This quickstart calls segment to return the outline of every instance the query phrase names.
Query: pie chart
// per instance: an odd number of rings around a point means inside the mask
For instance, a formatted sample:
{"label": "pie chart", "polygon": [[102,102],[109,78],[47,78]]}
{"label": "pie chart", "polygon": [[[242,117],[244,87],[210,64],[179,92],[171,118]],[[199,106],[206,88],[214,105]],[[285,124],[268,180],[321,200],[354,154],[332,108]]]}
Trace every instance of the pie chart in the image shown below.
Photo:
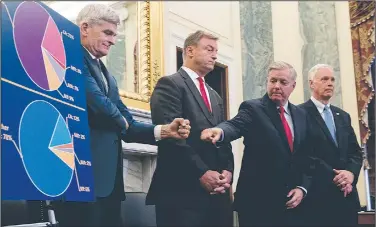
{"label": "pie chart", "polygon": [[20,120],[19,131],[19,145],[22,156],[23,164],[29,178],[37,189],[44,194],[51,197],[55,197],[64,193],[70,185],[73,175],[75,167],[75,155],[72,137],[64,119],[57,109],[51,104],[45,101],[37,100],[29,104],[25,109]]}
{"label": "pie chart", "polygon": [[20,4],[17,8],[15,12],[13,24],[13,36],[17,54],[20,61],[29,78],[39,87],[44,90],[51,91],[57,90],[61,85],[64,82],[66,69],[66,56],[62,37],[54,20],[44,8],[36,2],[27,1]]}

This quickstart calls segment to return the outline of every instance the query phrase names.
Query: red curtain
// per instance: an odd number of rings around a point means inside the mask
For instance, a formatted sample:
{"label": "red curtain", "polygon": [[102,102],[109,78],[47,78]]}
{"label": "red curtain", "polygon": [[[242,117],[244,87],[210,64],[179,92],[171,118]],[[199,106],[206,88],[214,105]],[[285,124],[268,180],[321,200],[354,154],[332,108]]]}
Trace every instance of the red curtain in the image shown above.
{"label": "red curtain", "polygon": [[[374,97],[375,95],[372,79],[371,71],[372,64],[375,60],[375,1],[349,1],[350,12],[351,30],[354,63],[356,84],[357,101],[360,127],[360,133],[362,145],[366,146],[371,134],[373,139],[375,133],[370,131],[368,112],[369,114],[368,107],[370,103],[375,101]],[[370,163],[366,162],[364,163],[366,168],[375,167],[374,159],[375,151],[374,146],[369,146],[367,151]],[[371,194],[375,193],[375,171],[369,171],[370,184]],[[374,140],[370,140],[369,142],[375,141]],[[370,113],[374,113],[372,110]]]}
{"label": "red curtain", "polygon": [[370,67],[375,58],[375,44],[373,40],[375,25],[374,17],[375,9],[375,2],[371,1],[370,2],[364,1],[349,1],[350,7],[351,35],[352,37],[353,54],[355,70],[356,83],[357,101],[360,120],[360,134],[362,143],[365,144],[370,135],[367,116],[367,109],[368,105],[372,100],[374,96],[374,91],[372,83],[372,78],[370,74]]}

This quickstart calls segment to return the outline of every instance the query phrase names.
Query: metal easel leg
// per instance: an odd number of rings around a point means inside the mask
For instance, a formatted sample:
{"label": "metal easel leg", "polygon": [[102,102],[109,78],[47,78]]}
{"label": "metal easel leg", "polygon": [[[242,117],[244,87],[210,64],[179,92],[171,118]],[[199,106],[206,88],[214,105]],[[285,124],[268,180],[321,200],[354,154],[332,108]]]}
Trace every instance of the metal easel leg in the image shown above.
{"label": "metal easel leg", "polygon": [[50,205],[50,201],[47,200],[46,203],[47,210],[48,212],[48,216],[49,222],[33,223],[29,224],[13,225],[3,226],[6,227],[58,227],[59,225],[60,224],[56,221],[55,214],[55,213],[51,204]]}

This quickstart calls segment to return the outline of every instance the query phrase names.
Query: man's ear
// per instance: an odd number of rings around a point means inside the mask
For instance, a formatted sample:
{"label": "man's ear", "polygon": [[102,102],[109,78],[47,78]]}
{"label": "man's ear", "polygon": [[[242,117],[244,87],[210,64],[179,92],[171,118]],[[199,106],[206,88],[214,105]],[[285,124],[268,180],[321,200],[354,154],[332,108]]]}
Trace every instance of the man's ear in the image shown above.
{"label": "man's ear", "polygon": [[80,29],[80,33],[84,36],[86,37],[88,34],[89,27],[88,23],[84,22],[82,24],[81,22]]}
{"label": "man's ear", "polygon": [[311,91],[314,87],[313,80],[309,80],[309,84]]}
{"label": "man's ear", "polygon": [[188,46],[186,49],[186,56],[189,56],[187,57],[192,58],[194,49],[193,46]]}

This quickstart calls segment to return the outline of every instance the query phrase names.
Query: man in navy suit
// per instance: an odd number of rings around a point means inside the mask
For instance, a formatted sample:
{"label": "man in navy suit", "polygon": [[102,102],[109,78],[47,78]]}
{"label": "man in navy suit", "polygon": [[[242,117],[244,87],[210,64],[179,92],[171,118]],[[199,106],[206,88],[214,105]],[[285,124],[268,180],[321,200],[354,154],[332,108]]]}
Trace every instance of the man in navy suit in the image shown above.
{"label": "man in navy suit", "polygon": [[[234,203],[235,209],[238,213],[240,226],[287,226],[298,224],[299,216],[294,208],[298,206],[309,189],[310,177],[306,171],[306,153],[309,149],[308,133],[307,129],[308,119],[304,111],[287,101],[296,84],[296,71],[291,65],[285,62],[274,62],[269,67],[267,81],[267,92],[262,98],[244,101],[240,106],[238,114],[232,119],[221,123],[214,128],[205,129],[201,135],[201,139],[215,143],[219,141],[227,143],[244,136],[245,148]],[[219,187],[213,191],[224,190]]]}
{"label": "man in navy suit", "polygon": [[314,161],[315,169],[312,180],[312,186],[310,192],[302,205],[302,207],[308,216],[306,220],[314,226],[357,226],[357,213],[360,209],[359,199],[356,187],[357,181],[362,164],[362,159],[360,149],[353,129],[351,125],[351,119],[349,114],[334,105],[330,104],[330,100],[334,93],[335,77],[331,66],[324,64],[319,64],[311,68],[308,77],[312,96],[309,100],[300,106],[306,110],[310,118],[310,129],[313,149],[314,153],[311,156],[315,157]]}
{"label": "man in navy suit", "polygon": [[81,43],[83,47],[84,57],[84,68],[83,72],[86,82],[87,109],[89,122],[93,172],[94,172],[94,191],[97,200],[93,203],[63,203],[64,208],[60,214],[59,220],[62,226],[66,225],[81,226],[121,226],[121,201],[125,199],[123,179],[121,141],[154,144],[159,140],[166,138],[183,139],[188,137],[190,128],[189,121],[176,117],[171,124],[157,125],[147,124],[135,121],[127,108],[120,99],[116,80],[107,70],[100,58],[107,55],[111,46],[115,44],[117,29],[120,19],[114,10],[104,5],[94,4],[85,6],[77,17],[77,23],[80,28]]}

